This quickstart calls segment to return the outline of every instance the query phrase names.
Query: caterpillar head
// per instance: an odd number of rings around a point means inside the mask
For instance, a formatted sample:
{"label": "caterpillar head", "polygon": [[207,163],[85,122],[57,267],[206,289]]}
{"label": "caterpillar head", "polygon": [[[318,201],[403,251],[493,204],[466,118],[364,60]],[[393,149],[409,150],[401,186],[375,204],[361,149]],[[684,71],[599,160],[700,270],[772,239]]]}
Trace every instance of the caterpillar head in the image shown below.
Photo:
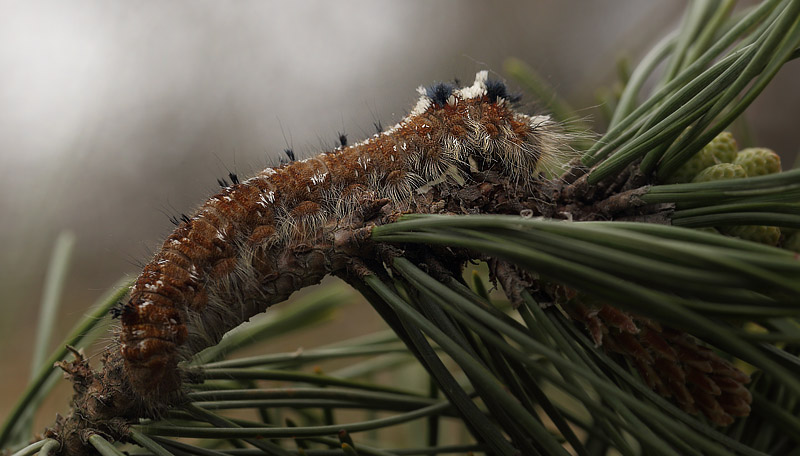
{"label": "caterpillar head", "polygon": [[480,71],[471,86],[459,88],[447,83],[440,83],[417,89],[421,96],[409,117],[416,120],[414,128],[423,143],[411,157],[412,170],[431,184],[443,182],[451,177],[460,184],[464,181],[464,172],[467,163],[479,163],[481,168],[494,168],[508,176],[511,182],[518,185],[529,186],[537,179],[542,164],[563,157],[567,142],[560,125],[548,116],[532,116],[516,112],[512,106],[521,98],[511,93],[502,81],[488,79],[488,72]]}

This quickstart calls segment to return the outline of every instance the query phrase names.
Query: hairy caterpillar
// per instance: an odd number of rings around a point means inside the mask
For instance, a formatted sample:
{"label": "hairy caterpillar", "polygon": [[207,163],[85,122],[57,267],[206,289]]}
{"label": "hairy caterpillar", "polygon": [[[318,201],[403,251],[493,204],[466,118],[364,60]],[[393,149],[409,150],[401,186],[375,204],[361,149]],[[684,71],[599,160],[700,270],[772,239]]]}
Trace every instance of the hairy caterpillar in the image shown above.
{"label": "hairy caterpillar", "polygon": [[559,125],[546,116],[531,116],[515,112],[504,84],[487,79],[487,72],[478,72],[474,84],[460,89],[445,83],[418,89],[421,96],[410,114],[395,126],[360,143],[347,146],[344,138],[341,147],[312,158],[267,169],[242,182],[236,180],[202,205],[192,216],[185,217],[135,282],[129,300],[121,310],[120,349],[129,383],[137,395],[154,403],[180,390],[179,362],[206,347],[217,343],[224,333],[302,287],[317,283],[326,275],[346,267],[347,255],[342,255],[339,234],[365,225],[366,211],[375,201],[399,211],[430,212],[425,193],[473,185],[476,172],[491,170],[512,186],[524,188],[534,183],[539,165],[565,145]]}

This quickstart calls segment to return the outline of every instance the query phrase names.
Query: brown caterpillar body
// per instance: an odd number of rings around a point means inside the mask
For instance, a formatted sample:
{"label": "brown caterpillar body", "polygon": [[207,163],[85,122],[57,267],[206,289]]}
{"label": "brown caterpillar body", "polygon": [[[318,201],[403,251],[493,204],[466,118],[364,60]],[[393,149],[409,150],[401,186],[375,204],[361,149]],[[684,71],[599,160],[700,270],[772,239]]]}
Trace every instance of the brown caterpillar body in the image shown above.
{"label": "brown caterpillar body", "polygon": [[556,124],[549,117],[523,115],[512,110],[503,85],[487,80],[487,72],[479,72],[473,85],[459,90],[442,83],[424,91],[412,113],[394,127],[363,142],[264,171],[245,181],[229,186],[203,204],[196,213],[177,227],[135,282],[129,300],[122,311],[120,339],[126,374],[135,393],[146,400],[157,401],[179,391],[181,380],[177,363],[218,342],[224,333],[305,286],[319,282],[326,275],[344,267],[345,256],[337,254],[337,232],[357,226],[364,201],[386,198],[399,210],[427,212],[427,208],[418,205],[418,197],[428,189],[464,185],[471,171],[493,168],[513,183],[529,186],[541,161],[564,144]]}

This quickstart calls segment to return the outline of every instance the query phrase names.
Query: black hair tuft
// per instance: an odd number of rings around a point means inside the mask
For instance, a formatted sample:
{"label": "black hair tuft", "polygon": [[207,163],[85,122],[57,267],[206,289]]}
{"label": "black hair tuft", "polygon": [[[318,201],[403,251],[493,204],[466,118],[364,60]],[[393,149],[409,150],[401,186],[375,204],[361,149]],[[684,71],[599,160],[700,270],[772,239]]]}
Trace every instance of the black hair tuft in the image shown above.
{"label": "black hair tuft", "polygon": [[338,136],[339,142],[343,148],[346,147],[348,142],[347,135],[346,133],[338,133]]}
{"label": "black hair tuft", "polygon": [[225,188],[229,186],[229,184],[224,178],[220,179],[218,177],[217,182],[220,186],[220,187]]}
{"label": "black hair tuft", "polygon": [[188,224],[191,220],[190,219],[187,215],[182,213],[180,216],[180,220]]}
{"label": "black hair tuft", "polygon": [[110,308],[109,312],[112,318],[112,319],[116,319],[128,314],[133,311],[133,307],[128,305],[124,303],[119,303]]}
{"label": "black hair tuft", "polygon": [[375,122],[373,122],[373,126],[375,127],[377,135],[383,132],[383,128],[382,124],[379,120]]}
{"label": "black hair tuft", "polygon": [[228,175],[231,180],[231,182],[235,185],[239,184],[239,180],[237,174],[230,172],[229,171]]}
{"label": "black hair tuft", "polygon": [[290,148],[286,149],[285,148],[284,152],[288,158],[290,163],[296,160],[294,151]]}
{"label": "black hair tuft", "polygon": [[487,92],[487,96],[491,102],[497,102],[498,99],[505,99],[513,103],[517,102],[521,99],[521,95],[517,94],[509,94],[506,85],[502,81],[496,80],[489,80],[486,82]]}
{"label": "black hair tuft", "polygon": [[426,95],[436,104],[442,106],[446,105],[448,99],[452,94],[455,89],[452,85],[445,83],[438,83],[430,86],[426,89]]}
{"label": "black hair tuft", "polygon": [[181,223],[180,222],[177,217],[170,215],[168,215],[168,220],[176,226],[177,226]]}

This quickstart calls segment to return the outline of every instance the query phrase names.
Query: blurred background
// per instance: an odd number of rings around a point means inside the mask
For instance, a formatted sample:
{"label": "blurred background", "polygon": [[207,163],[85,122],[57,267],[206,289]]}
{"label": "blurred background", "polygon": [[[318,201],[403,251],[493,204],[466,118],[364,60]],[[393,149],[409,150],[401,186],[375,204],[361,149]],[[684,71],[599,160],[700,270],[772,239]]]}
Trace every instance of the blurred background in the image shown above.
{"label": "blurred background", "polygon": [[[334,146],[339,131],[355,142],[374,133],[373,122],[392,125],[414,104],[417,85],[456,78],[468,83],[483,68],[503,79],[503,61],[516,56],[532,66],[590,122],[598,116],[597,90],[616,81],[616,61],[627,56],[634,64],[657,40],[679,23],[686,2],[587,1],[349,1],[345,2],[199,1],[188,2],[0,1],[0,243],[0,422],[23,390],[28,377],[30,352],[48,261],[57,234],[68,229],[77,240],[63,295],[64,303],[54,341],[62,337],[94,301],[123,276],[133,276],[173,227],[167,217],[190,211],[218,189],[215,181],[233,171],[244,177],[278,163],[284,148],[292,147],[300,159]],[[800,112],[799,65],[790,62],[747,114],[756,141],[783,154],[786,169],[800,147],[796,126]],[[366,307],[361,320],[348,318],[346,325],[314,333],[332,339],[381,327],[380,319]],[[302,335],[282,343],[284,351],[315,342]],[[531,110],[547,110],[547,100],[539,100]],[[68,399],[65,394],[56,408],[64,411]]]}

